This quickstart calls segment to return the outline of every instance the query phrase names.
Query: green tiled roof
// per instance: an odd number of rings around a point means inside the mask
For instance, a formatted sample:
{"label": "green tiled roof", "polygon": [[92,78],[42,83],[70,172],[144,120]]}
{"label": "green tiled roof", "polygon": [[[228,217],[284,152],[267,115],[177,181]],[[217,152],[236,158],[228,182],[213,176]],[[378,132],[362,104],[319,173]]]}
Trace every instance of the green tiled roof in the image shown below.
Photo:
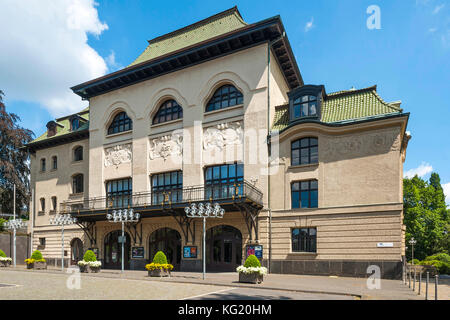
{"label": "green tiled roof", "polygon": [[[400,113],[403,111],[397,104],[385,102],[376,92],[376,86],[357,90],[353,89],[344,91],[340,91],[332,93],[326,95],[322,103],[321,116],[320,121],[326,123],[334,123],[355,121],[376,116]],[[289,124],[289,105],[283,105],[276,107],[274,122],[272,130],[276,131],[280,131],[286,128]]]}
{"label": "green tiled roof", "polygon": [[130,66],[141,63],[190,46],[215,37],[241,28],[247,25],[241,17],[236,7],[233,8],[191,25],[149,41],[149,45],[145,50]]}
{"label": "green tiled roof", "polygon": [[57,131],[55,135],[50,137],[47,136],[47,131],[45,132],[39,137],[29,143],[30,144],[37,142],[41,142],[45,140],[49,141],[60,137],[64,135],[79,131],[85,130],[89,128],[89,106],[80,112],[76,114],[87,121],[85,122],[80,122],[80,126],[77,130],[73,131],[70,130],[70,122],[69,120],[72,115],[60,118],[55,121],[57,125],[56,128]]}

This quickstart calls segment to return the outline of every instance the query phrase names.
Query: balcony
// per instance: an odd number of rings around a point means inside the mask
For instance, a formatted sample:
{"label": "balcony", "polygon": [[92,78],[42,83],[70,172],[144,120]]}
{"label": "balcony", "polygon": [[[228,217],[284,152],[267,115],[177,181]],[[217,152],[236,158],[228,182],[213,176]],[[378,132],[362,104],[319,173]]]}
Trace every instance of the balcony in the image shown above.
{"label": "balcony", "polygon": [[128,195],[122,195],[114,197],[98,197],[86,198],[79,200],[66,201],[60,204],[61,213],[69,213],[76,217],[82,221],[93,221],[106,220],[106,213],[115,210],[132,208],[140,213],[142,218],[151,217],[173,215],[173,214],[184,215],[184,207],[194,202],[217,202],[227,211],[240,211],[241,205],[247,205],[253,209],[260,210],[263,206],[262,201],[263,193],[247,181],[237,183],[217,185],[210,185],[187,187],[165,191],[151,192],[139,192]]}

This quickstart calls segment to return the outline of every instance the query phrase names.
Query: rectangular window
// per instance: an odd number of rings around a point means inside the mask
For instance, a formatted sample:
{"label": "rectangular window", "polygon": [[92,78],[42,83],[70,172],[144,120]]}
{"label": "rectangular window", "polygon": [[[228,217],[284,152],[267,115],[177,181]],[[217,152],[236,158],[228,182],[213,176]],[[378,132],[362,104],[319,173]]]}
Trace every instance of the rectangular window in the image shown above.
{"label": "rectangular window", "polygon": [[44,212],[45,212],[45,198],[41,198],[40,201],[41,207],[41,211]]}
{"label": "rectangular window", "polygon": [[234,196],[238,196],[243,194],[243,183],[244,177],[243,168],[244,170],[243,164],[233,163],[235,164],[228,164],[205,167],[205,199],[224,199],[231,198]]}
{"label": "rectangular window", "polygon": [[57,158],[55,155],[52,159],[52,169],[55,170],[57,169]]}
{"label": "rectangular window", "polygon": [[291,208],[318,208],[318,180],[309,180],[307,181],[293,182],[291,185]]}
{"label": "rectangular window", "polygon": [[44,172],[46,171],[46,161],[45,159],[41,159],[41,171]]}
{"label": "rectangular window", "polygon": [[304,138],[291,142],[291,165],[298,165],[318,163],[318,139],[313,137]]}
{"label": "rectangular window", "polygon": [[45,246],[46,242],[46,238],[39,238],[39,245],[41,246]]}
{"label": "rectangular window", "polygon": [[317,238],[317,232],[316,228],[294,228],[291,235],[292,239],[291,238],[292,244],[292,252],[317,252],[316,244]]}
{"label": "rectangular window", "polygon": [[106,182],[107,202],[107,206],[117,208],[127,208],[132,205],[132,178],[125,178],[127,179],[113,180]]}
{"label": "rectangular window", "polygon": [[55,211],[57,210],[57,197],[53,196],[52,199],[52,210]]}
{"label": "rectangular window", "polygon": [[152,185],[152,204],[157,204],[168,203],[169,201],[173,203],[181,202],[183,197],[182,196],[183,178],[182,171],[171,171],[173,172],[168,172],[152,175],[151,179]]}

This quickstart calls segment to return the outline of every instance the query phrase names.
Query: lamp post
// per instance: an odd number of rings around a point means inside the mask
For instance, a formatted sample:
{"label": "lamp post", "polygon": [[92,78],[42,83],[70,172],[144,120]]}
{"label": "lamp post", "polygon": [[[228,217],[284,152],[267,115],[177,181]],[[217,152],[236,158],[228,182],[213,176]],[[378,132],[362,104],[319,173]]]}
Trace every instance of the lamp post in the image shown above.
{"label": "lamp post", "polygon": [[121,271],[123,274],[124,270],[124,245],[125,241],[124,230],[124,223],[129,222],[129,223],[134,222],[138,222],[140,217],[140,213],[134,213],[134,209],[123,209],[119,210],[113,210],[112,214],[107,214],[106,216],[109,222],[116,223],[121,223],[122,225],[122,234],[121,238],[122,248],[121,261],[122,259],[122,267]]}
{"label": "lamp post", "polygon": [[199,203],[198,204],[193,203],[189,206],[185,207],[185,212],[187,217],[194,218],[203,218],[203,240],[202,249],[203,271],[203,280],[205,279],[206,265],[206,218],[223,218],[225,211],[218,203],[215,203],[213,207],[208,201],[207,203]]}
{"label": "lamp post", "polygon": [[7,229],[13,230],[14,239],[13,242],[13,264],[15,268],[16,266],[16,230],[22,228],[26,226],[26,222],[21,219],[15,219],[15,215],[14,218],[14,219],[6,222],[5,225]]}
{"label": "lamp post", "polygon": [[53,225],[58,225],[62,227],[62,245],[61,266],[63,272],[64,270],[64,226],[67,225],[71,225],[77,222],[77,219],[73,217],[68,214],[57,214],[55,217],[50,219],[50,224]]}
{"label": "lamp post", "polygon": [[409,245],[410,243],[412,247],[412,263],[414,266],[414,246],[417,242],[414,238],[413,236],[409,241]]}

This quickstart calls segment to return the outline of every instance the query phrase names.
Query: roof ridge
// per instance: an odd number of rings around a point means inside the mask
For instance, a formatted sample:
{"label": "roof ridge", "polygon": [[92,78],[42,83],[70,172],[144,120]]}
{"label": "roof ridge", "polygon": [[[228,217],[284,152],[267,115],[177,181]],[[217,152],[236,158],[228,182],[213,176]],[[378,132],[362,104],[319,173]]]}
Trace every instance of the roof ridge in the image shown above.
{"label": "roof ridge", "polygon": [[57,118],[55,118],[55,120],[56,122],[64,120],[70,118],[71,116],[78,115],[81,117],[81,114],[84,114],[90,111],[89,110],[90,107],[89,106],[85,108],[79,112],[74,113],[64,116]]}
{"label": "roof ridge", "polygon": [[332,96],[332,98],[334,98],[338,96],[348,94],[352,94],[367,91],[375,91],[376,93],[377,87],[376,83],[375,85],[372,85],[372,86],[359,89],[353,89],[336,91],[336,92],[327,93],[327,96]]}
{"label": "roof ridge", "polygon": [[247,24],[243,19],[237,7],[238,6],[235,6],[231,8],[213,15],[189,25],[157,37],[150,40],[147,40],[149,44],[153,44],[162,40],[164,40],[170,38],[170,37],[178,35],[188,30],[193,29],[202,25],[208,23],[224,16],[226,16],[232,13],[237,13],[237,17],[241,20],[241,22],[247,25]]}

